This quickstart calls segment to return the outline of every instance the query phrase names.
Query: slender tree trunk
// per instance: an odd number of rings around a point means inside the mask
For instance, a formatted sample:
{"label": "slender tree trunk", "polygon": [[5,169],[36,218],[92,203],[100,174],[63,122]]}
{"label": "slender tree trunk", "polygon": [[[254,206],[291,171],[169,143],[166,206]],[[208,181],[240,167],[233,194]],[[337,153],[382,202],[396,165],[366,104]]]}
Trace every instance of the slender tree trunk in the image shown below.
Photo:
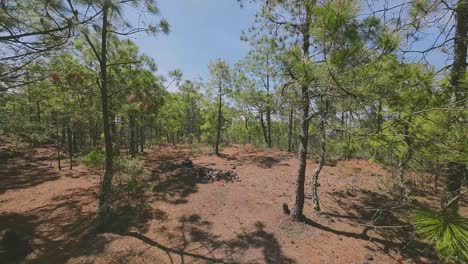
{"label": "slender tree trunk", "polygon": [[109,95],[108,101],[109,107],[109,119],[111,130],[111,135],[115,142],[113,143],[117,143],[118,142],[117,137],[117,126],[115,118],[114,106],[112,103],[112,96]]}
{"label": "slender tree trunk", "polygon": [[[454,61],[451,72],[451,106],[455,108],[458,107],[463,107],[464,103],[459,103],[463,100],[467,98],[466,91],[463,86],[462,81],[466,73],[467,62],[468,22],[468,0],[459,0],[455,9],[456,27],[454,43]],[[447,177],[445,190],[441,209],[454,213],[458,213],[458,208],[461,184],[467,173],[466,164],[459,162],[449,162],[447,165]],[[457,113],[449,113],[449,132],[460,127],[465,130],[463,124],[459,125],[461,116]]]}
{"label": "slender tree trunk", "polygon": [[246,132],[248,136],[248,140],[247,143],[250,144],[251,144],[251,134],[249,133],[248,124],[248,119],[249,118],[245,117],[245,126]]}
{"label": "slender tree trunk", "polygon": [[266,118],[267,136],[267,146],[270,148],[272,148],[272,144],[271,129],[271,110],[269,106],[267,106],[266,109]]}
{"label": "slender tree trunk", "polygon": [[78,147],[77,136],[77,132],[74,130],[72,130],[72,141],[73,153],[78,153]]}
{"label": "slender tree trunk", "polygon": [[136,137],[135,138],[135,152],[138,153],[139,151],[140,134],[140,127],[137,122],[135,126]]}
{"label": "slender tree trunk", "polygon": [[129,148],[131,157],[134,158],[135,158],[136,154],[136,145],[137,147],[136,140],[136,125],[135,116],[133,113],[129,115],[130,136],[130,146]]}
{"label": "slender tree trunk", "polygon": [[270,148],[272,147],[271,128],[271,115],[270,96],[270,78],[268,70],[269,62],[269,60],[268,57],[266,61],[267,65],[266,85],[267,93],[267,99],[268,97],[266,108],[266,127],[267,133],[266,142],[268,147]]}
{"label": "slender tree trunk", "polygon": [[399,161],[398,165],[399,173],[398,185],[397,186],[399,190],[400,196],[400,202],[407,204],[411,201],[411,193],[409,188],[406,183],[408,182],[405,178],[406,172],[408,165],[412,158],[413,154],[413,142],[412,135],[410,131],[411,118],[409,118],[407,123],[404,124],[404,142],[406,146],[406,150],[403,154]]}
{"label": "slender tree trunk", "polygon": [[382,114],[382,104],[379,100],[377,108],[377,131],[379,131],[380,132],[382,128],[383,117]]}
{"label": "slender tree trunk", "polygon": [[[307,158],[308,138],[310,98],[309,93],[309,83],[302,83],[301,92],[301,108],[302,112],[301,119],[300,142],[299,151],[299,165],[296,183],[296,192],[295,203],[291,211],[291,217],[293,221],[302,221],[304,218],[303,210],[304,204],[304,189],[306,168]],[[303,40],[303,56],[307,58],[309,57],[310,38],[310,30],[312,10],[312,2],[309,0],[305,0],[306,16],[306,21],[302,28]]]}
{"label": "slender tree trunk", "polygon": [[293,125],[293,109],[294,109],[292,105],[291,105],[289,113],[288,128],[288,152],[292,152],[292,143]]}
{"label": "slender tree trunk", "polygon": [[140,152],[142,153],[144,152],[145,136],[145,128],[142,124],[142,126],[140,126],[140,134],[139,132],[140,138],[139,138],[140,140]]}
{"label": "slender tree trunk", "polygon": [[323,113],[320,118],[319,128],[320,134],[320,152],[319,159],[316,165],[313,176],[311,185],[312,187],[312,194],[313,210],[317,212],[321,210],[319,197],[318,194],[318,188],[319,184],[318,181],[320,173],[323,167],[325,162],[326,152],[326,145],[325,122],[325,117]]}
{"label": "slender tree trunk", "polygon": [[57,123],[56,132],[57,136],[56,140],[57,156],[58,165],[58,169],[61,170],[61,162],[60,151],[60,147],[59,128],[58,121]]}
{"label": "slender tree trunk", "polygon": [[29,110],[29,119],[32,124],[33,121],[33,113],[34,109],[33,111],[32,101],[30,87],[28,84],[27,88],[28,86],[28,94]]}
{"label": "slender tree trunk", "polygon": [[215,155],[219,155],[219,147],[221,134],[222,118],[222,93],[221,80],[219,83],[218,108],[218,117],[217,134],[216,139],[215,150],[214,151]]}
{"label": "slender tree trunk", "polygon": [[107,50],[108,18],[109,0],[105,0],[103,6],[102,28],[101,39],[100,74],[100,84],[101,100],[103,120],[103,126],[106,156],[105,167],[105,171],[99,194],[99,202],[97,215],[99,227],[104,228],[109,224],[110,220],[112,201],[112,181],[114,173],[113,172],[113,149],[109,116],[108,95],[107,86],[108,82],[107,77]]}
{"label": "slender tree trunk", "polygon": [[36,100],[37,116],[37,120],[38,124],[41,124],[41,114],[40,101],[38,100]]}
{"label": "slender tree trunk", "polygon": [[69,124],[67,126],[67,133],[68,149],[69,159],[70,163],[69,168],[71,171],[73,168],[73,134]]}
{"label": "slender tree trunk", "polygon": [[260,110],[259,113],[259,120],[261,125],[262,131],[264,138],[266,144],[268,145],[268,140],[267,129],[265,125],[263,115],[263,111]]}

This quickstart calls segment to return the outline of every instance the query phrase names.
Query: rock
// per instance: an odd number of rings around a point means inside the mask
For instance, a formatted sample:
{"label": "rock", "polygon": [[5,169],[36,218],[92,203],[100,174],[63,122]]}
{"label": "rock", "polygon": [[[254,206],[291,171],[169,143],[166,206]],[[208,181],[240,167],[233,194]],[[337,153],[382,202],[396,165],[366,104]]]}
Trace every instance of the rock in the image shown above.
{"label": "rock", "polygon": [[370,253],[366,254],[365,259],[369,261],[375,260],[374,259],[374,257],[370,254],[368,254]]}
{"label": "rock", "polygon": [[181,160],[180,165],[181,167],[190,168],[194,167],[193,166],[193,164],[192,160],[188,159],[186,159],[182,161]]}
{"label": "rock", "polygon": [[289,214],[291,213],[289,208],[287,207],[289,206],[285,203],[282,204],[283,208],[283,213],[287,215],[291,215]]}
{"label": "rock", "polygon": [[217,169],[201,168],[198,170],[197,181],[201,183],[211,183],[215,181],[239,181],[239,176],[238,178],[237,174],[232,171],[226,171]]}

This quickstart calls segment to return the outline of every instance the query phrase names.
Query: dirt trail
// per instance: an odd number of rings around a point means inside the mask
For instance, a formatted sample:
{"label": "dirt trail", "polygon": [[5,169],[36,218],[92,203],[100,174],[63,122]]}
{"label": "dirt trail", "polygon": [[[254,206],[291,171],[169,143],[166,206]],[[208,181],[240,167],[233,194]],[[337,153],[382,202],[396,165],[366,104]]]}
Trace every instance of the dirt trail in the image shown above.
{"label": "dirt trail", "polygon": [[[418,242],[407,243],[412,235],[410,227],[375,229],[364,226],[373,218],[375,225],[394,226],[407,226],[408,218],[397,213],[398,209],[390,211],[375,209],[396,205],[388,193],[389,172],[366,161],[353,161],[339,162],[336,167],[324,167],[319,189],[324,214],[311,213],[310,199],[306,200],[305,210],[307,218],[305,223],[293,223],[282,211],[282,203],[292,204],[297,162],[294,154],[278,151],[259,150],[249,146],[232,146],[223,150],[220,157],[191,155],[187,148],[163,146],[145,153],[146,165],[159,178],[150,183],[151,190],[130,199],[127,203],[118,204],[116,233],[96,234],[90,229],[96,208],[99,176],[78,165],[72,172],[65,165],[63,171],[58,171],[54,162],[50,168],[48,159],[53,156],[52,150],[43,149],[9,158],[0,162],[0,231],[14,226],[33,236],[32,245],[34,250],[24,261],[35,263],[360,263],[437,263],[424,255],[430,254],[431,248]],[[196,165],[235,171],[240,178],[239,182],[217,182],[201,185],[189,174],[170,165],[189,157]],[[308,181],[313,168],[313,162],[309,162]],[[310,183],[305,189],[310,193]]]}

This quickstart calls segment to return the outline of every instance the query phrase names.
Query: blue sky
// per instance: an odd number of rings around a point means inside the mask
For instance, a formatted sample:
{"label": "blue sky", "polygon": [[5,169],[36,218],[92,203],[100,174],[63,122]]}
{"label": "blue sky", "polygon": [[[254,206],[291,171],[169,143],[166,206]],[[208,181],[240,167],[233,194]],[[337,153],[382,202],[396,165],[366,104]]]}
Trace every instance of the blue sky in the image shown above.
{"label": "blue sky", "polygon": [[[154,58],[158,66],[158,72],[166,76],[169,71],[177,68],[181,69],[184,75],[184,79],[196,79],[201,76],[205,81],[209,77],[208,66],[209,62],[218,58],[225,59],[230,63],[234,63],[243,57],[249,49],[248,44],[240,40],[240,33],[253,24],[255,11],[251,4],[241,9],[237,0],[157,0],[162,17],[168,20],[171,30],[169,35],[148,36],[143,34],[131,38],[140,47],[140,51]],[[136,21],[136,14],[128,14],[130,21]]]}
{"label": "blue sky", "polygon": [[[246,4],[244,8],[240,7],[237,0],[157,0],[161,17],[169,21],[171,31],[169,35],[160,34],[156,36],[152,36],[144,34],[139,34],[131,37],[140,48],[140,52],[153,57],[158,66],[158,73],[166,76],[169,71],[176,69],[181,69],[183,73],[183,78],[194,80],[200,77],[207,81],[209,77],[208,65],[210,61],[220,58],[225,60],[232,64],[240,60],[249,51],[249,45],[239,39],[241,32],[253,24],[256,11],[255,4]],[[429,62],[434,65],[436,70],[447,64],[447,56],[437,51],[428,55]],[[435,39],[437,30],[431,30],[422,35],[422,39],[412,48],[422,50]],[[133,9],[131,13],[128,11],[125,15],[132,24],[136,24],[138,13]],[[410,61],[417,61],[421,58],[418,53],[410,53],[405,56]]]}

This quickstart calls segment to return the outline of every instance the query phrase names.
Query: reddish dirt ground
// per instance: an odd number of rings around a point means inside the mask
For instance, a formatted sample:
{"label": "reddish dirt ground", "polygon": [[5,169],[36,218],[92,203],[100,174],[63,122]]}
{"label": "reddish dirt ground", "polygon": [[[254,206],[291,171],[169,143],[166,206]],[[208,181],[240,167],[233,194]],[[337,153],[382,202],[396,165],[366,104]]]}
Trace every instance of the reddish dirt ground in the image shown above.
{"label": "reddish dirt ground", "polygon": [[[99,174],[80,165],[69,171],[67,162],[63,162],[63,169],[59,172],[52,149],[40,148],[27,152],[15,152],[4,147],[0,151],[11,153],[0,160],[0,233],[11,227],[30,235],[32,251],[21,263],[232,263],[437,263],[431,256],[433,251],[429,246],[414,239],[407,215],[401,212],[389,192],[391,174],[380,166],[362,160],[344,161],[332,167],[326,166],[322,172],[319,189],[323,214],[312,213],[310,198],[306,199],[305,211],[307,218],[304,223],[293,222],[282,212],[282,203],[292,204],[294,197],[295,179],[298,163],[295,154],[278,151],[256,149],[250,146],[231,146],[222,150],[222,156],[194,155],[185,147],[161,146],[147,151],[144,156],[145,163],[155,176],[146,191],[138,195],[121,192],[116,207],[114,233],[97,234],[92,228],[97,204]],[[236,171],[241,181],[231,182],[198,183],[192,174],[170,165],[185,158],[191,158],[196,165]],[[436,206],[439,198],[426,186],[428,195],[417,199]],[[306,192],[310,194],[310,178],[314,163],[310,161],[307,170],[308,180]],[[374,229],[368,224],[401,227]]]}

